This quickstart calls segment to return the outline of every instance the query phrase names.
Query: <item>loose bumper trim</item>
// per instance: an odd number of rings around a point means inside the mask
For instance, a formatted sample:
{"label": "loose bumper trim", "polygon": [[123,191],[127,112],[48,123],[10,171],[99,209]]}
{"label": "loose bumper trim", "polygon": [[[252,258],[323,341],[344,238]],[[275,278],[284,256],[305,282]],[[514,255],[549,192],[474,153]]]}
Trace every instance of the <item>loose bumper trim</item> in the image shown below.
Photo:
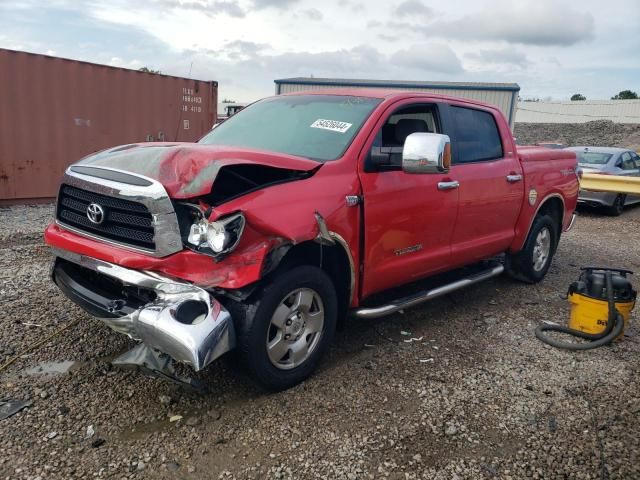
{"label": "loose bumper trim", "polygon": [[133,287],[149,292],[155,298],[147,303],[125,296],[118,298],[96,285],[85,281],[56,259],[52,274],[55,282],[68,297],[113,329],[164,353],[176,360],[190,365],[198,372],[214,360],[235,347],[235,332],[230,314],[222,305],[205,290],[196,286],[149,272],[132,270],[97,259],[54,248],[53,252],[56,257],[94,272],[113,281],[121,283],[124,288]]}

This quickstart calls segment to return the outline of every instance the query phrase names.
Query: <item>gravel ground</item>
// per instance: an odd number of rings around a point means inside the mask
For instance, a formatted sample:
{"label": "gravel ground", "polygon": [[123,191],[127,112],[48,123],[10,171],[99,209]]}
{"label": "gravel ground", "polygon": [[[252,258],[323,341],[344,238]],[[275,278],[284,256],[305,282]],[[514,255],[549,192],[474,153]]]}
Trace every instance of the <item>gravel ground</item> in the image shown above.
{"label": "gravel ground", "polygon": [[564,144],[568,146],[612,146],[633,149],[640,152],[640,124],[623,124],[615,123],[609,120],[596,120],[590,122],[575,124],[515,123],[514,135],[520,145],[527,145],[546,142],[554,142]]}
{"label": "gravel ground", "polygon": [[[618,218],[583,211],[573,231],[564,236],[547,279],[532,287],[501,277],[377,322],[353,321],[337,335],[329,355],[315,376],[296,388],[277,394],[264,394],[235,370],[230,359],[220,360],[199,377],[211,384],[214,392],[203,397],[169,383],[130,371],[113,370],[108,360],[132,343],[98,323],[61,296],[48,279],[49,254],[40,234],[52,211],[50,206],[0,208],[0,365],[77,318],[82,321],[0,372],[0,397],[32,400],[32,406],[0,422],[0,479],[124,478],[299,478],[562,479],[640,479],[640,343],[638,322],[632,321],[622,342],[590,352],[572,353],[545,347],[532,333],[543,318],[566,324],[569,306],[562,296],[581,266],[600,263],[640,270],[640,208],[631,208]],[[75,362],[65,374],[44,374],[31,371],[46,362]]]}

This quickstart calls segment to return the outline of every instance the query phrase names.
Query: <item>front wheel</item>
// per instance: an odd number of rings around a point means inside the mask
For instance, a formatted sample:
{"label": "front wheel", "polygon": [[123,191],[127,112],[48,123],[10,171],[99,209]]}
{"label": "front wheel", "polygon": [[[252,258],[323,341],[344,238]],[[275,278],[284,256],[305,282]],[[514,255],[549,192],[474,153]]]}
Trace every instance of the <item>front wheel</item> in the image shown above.
{"label": "front wheel", "polygon": [[505,258],[505,268],[508,274],[514,278],[527,283],[536,283],[542,280],[546,274],[550,266],[553,255],[556,249],[556,240],[558,237],[552,218],[546,215],[540,215],[535,218],[529,234],[522,250],[515,254],[507,254]]}
{"label": "front wheel", "polygon": [[259,291],[251,304],[239,306],[235,311],[240,359],[255,380],[269,390],[283,390],[299,383],[311,375],[330,343],[336,328],[337,312],[337,297],[332,281],[323,270],[313,266],[299,266],[275,276]]}

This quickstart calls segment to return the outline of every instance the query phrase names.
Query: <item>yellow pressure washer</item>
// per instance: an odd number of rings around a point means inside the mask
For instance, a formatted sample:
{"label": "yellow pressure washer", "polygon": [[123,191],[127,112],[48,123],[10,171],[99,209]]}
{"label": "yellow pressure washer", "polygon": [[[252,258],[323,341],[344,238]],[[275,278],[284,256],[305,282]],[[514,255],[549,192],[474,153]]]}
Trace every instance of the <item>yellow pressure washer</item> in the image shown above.
{"label": "yellow pressure washer", "polygon": [[[567,293],[567,297],[571,305],[571,312],[568,327],[551,324],[540,325],[535,332],[537,338],[546,343],[555,347],[571,350],[584,350],[596,348],[609,343],[616,339],[621,339],[627,322],[634,307],[637,294],[626,275],[634,273],[628,270],[599,267],[584,267],[578,280],[571,284]],[[568,334],[591,341],[584,343],[573,343],[556,340],[544,335],[545,331],[554,331]]]}

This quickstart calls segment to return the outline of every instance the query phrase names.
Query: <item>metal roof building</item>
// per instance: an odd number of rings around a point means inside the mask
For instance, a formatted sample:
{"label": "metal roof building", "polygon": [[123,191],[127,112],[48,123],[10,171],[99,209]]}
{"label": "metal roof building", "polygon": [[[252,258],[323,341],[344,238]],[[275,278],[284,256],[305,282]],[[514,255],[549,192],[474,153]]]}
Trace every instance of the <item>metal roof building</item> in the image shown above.
{"label": "metal roof building", "polygon": [[610,120],[616,123],[640,124],[640,100],[589,100],[585,101],[545,102],[519,102],[516,117],[516,122],[521,123],[583,123],[595,120]]}
{"label": "metal roof building", "polygon": [[496,105],[500,108],[509,122],[513,126],[517,104],[518,93],[520,89],[519,85],[515,83],[448,82],[375,80],[302,77],[275,80],[275,86],[276,94],[280,94],[321,89],[346,87],[408,90],[433,93],[473,99]]}

